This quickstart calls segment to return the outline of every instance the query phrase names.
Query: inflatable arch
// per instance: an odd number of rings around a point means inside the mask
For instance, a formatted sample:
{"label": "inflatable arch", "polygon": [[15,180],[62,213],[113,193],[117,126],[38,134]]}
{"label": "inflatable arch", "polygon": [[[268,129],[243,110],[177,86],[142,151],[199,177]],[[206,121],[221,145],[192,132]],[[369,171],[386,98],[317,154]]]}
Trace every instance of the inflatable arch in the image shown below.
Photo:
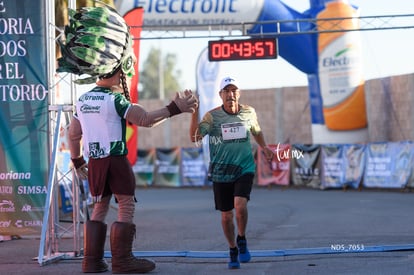
{"label": "inflatable arch", "polygon": [[[258,23],[246,32],[252,36],[258,35],[273,36],[278,37],[279,55],[303,73],[307,74],[309,91],[312,127],[313,143],[343,143],[366,142],[368,137],[364,92],[364,81],[362,77],[362,64],[360,40],[358,32],[344,32],[339,30],[350,27],[358,28],[356,21],[349,18],[358,16],[358,10],[346,0],[310,0],[310,8],[301,13],[278,0],[253,0],[249,1],[231,0],[219,0],[215,1],[199,0],[164,1],[158,0],[127,1],[117,0],[115,5],[122,14],[137,6],[142,6],[144,10],[144,26],[162,29],[166,26],[191,25],[192,29],[197,29],[197,25],[214,24],[224,23],[253,22]],[[301,33],[297,35],[283,35],[283,33],[291,33],[298,32],[298,23]],[[283,21],[279,24],[265,24],[274,21]]]}

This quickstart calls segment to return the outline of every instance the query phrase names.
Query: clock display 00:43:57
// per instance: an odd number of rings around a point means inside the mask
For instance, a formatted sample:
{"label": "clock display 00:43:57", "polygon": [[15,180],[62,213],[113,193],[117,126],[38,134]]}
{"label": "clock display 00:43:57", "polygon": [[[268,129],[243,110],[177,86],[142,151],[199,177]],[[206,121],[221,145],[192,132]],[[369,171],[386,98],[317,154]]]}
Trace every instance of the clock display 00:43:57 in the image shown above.
{"label": "clock display 00:43:57", "polygon": [[277,40],[274,38],[254,38],[250,39],[223,40],[211,41],[208,42],[208,49],[209,61],[243,60],[266,59],[273,59],[277,58]]}

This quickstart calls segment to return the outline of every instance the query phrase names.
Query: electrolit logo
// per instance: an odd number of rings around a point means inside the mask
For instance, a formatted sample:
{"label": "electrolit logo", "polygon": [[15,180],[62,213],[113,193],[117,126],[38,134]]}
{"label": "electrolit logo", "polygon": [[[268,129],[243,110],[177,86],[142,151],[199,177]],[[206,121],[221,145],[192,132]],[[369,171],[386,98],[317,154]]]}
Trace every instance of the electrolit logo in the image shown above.
{"label": "electrolit logo", "polygon": [[192,28],[197,29],[199,24],[203,29],[205,24],[229,24],[239,22],[253,22],[257,20],[264,6],[264,0],[256,0],[252,1],[240,0],[153,0],[139,0],[135,1],[127,0],[116,0],[115,3],[117,9],[121,15],[125,14],[129,11],[136,7],[140,7],[144,8],[143,26],[149,26],[153,29],[161,28],[164,31],[168,26],[187,25],[192,25]]}
{"label": "electrolit logo", "polygon": [[352,57],[352,53],[354,48],[351,44],[350,46],[337,52],[332,56],[323,58],[322,61],[322,66],[327,68],[331,67],[342,66],[351,66],[352,64],[355,60],[356,59]]}
{"label": "electrolit logo", "polygon": [[153,13],[151,12],[159,13],[195,13],[199,12],[204,13],[224,13],[228,12],[232,13],[236,12],[234,1],[236,0],[224,1],[216,1],[214,2],[210,0],[184,1],[170,1],[168,4],[167,1],[153,0],[148,1],[138,1],[137,6],[141,6],[145,7],[145,13]]}
{"label": "electrolit logo", "polygon": [[321,93],[323,98],[323,107],[332,107],[342,102],[352,95],[354,90],[360,85],[362,76],[362,63],[359,44],[351,41],[353,37],[349,35],[340,37],[332,42],[329,47],[327,47],[320,53],[319,68],[319,73],[321,89]]}

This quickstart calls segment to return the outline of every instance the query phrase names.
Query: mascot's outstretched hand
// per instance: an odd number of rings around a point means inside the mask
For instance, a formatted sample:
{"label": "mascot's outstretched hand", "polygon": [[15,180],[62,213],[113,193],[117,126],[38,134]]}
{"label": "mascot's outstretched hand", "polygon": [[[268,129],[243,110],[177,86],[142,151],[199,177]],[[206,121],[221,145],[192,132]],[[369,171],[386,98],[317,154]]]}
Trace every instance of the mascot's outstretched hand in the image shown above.
{"label": "mascot's outstretched hand", "polygon": [[175,94],[175,98],[173,100],[167,107],[169,110],[171,114],[171,116],[176,115],[183,112],[192,113],[194,113],[198,106],[198,100],[195,95],[190,91],[192,90],[186,90],[183,92],[178,92]]}
{"label": "mascot's outstretched hand", "polygon": [[196,97],[191,91],[192,90],[185,90],[184,92],[180,93],[177,92],[173,101],[175,102],[177,106],[180,110],[182,112],[194,113],[198,105],[198,101]]}

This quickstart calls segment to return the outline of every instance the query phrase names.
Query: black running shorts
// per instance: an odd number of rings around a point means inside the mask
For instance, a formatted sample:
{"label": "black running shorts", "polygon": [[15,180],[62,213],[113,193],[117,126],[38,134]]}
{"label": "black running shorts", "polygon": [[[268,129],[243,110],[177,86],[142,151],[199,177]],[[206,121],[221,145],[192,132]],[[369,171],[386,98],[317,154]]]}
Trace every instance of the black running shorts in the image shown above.
{"label": "black running shorts", "polygon": [[234,207],[234,197],[238,196],[239,197],[243,197],[250,201],[250,194],[252,189],[254,174],[250,173],[243,175],[234,182],[213,182],[213,186],[215,205],[215,210],[226,211],[231,211]]}

